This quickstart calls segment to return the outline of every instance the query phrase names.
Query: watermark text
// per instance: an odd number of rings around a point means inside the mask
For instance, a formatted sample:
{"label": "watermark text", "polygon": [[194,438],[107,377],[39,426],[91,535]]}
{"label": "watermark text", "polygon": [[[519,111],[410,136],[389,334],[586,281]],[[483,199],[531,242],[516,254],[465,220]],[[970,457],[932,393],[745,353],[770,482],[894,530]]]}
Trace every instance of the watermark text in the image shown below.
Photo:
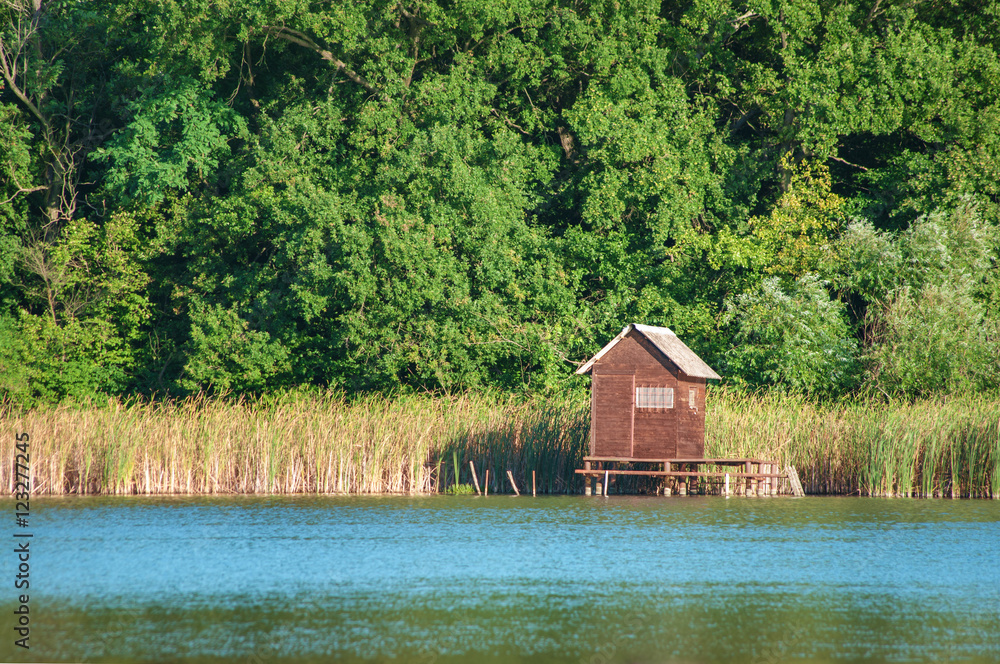
{"label": "watermark text", "polygon": [[13,552],[16,557],[14,587],[17,592],[17,608],[13,611],[15,618],[14,645],[29,650],[30,626],[30,597],[28,593],[30,586],[30,547],[32,535],[30,529],[30,496],[31,492],[29,435],[26,433],[16,434],[16,451],[14,461],[15,530],[13,534]]}

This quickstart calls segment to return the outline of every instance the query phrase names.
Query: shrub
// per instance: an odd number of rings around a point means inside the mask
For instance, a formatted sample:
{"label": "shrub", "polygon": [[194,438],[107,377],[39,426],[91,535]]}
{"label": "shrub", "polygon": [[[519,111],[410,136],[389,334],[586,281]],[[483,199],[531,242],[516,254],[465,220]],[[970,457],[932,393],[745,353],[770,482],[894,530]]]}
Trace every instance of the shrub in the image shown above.
{"label": "shrub", "polygon": [[832,395],[841,393],[853,386],[857,365],[857,346],[844,319],[842,302],[831,299],[822,281],[816,275],[808,274],[795,281],[787,293],[778,278],[767,278],[756,291],[740,295],[726,303],[725,323],[734,326],[734,347],[725,354],[725,370],[735,383],[755,386],[773,386],[783,390],[811,395]]}

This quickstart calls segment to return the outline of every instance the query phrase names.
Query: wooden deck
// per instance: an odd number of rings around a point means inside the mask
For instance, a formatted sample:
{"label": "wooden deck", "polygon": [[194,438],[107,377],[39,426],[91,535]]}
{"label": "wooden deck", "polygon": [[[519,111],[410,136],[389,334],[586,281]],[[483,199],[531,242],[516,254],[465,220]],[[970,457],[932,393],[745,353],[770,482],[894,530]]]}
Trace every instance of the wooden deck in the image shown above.
{"label": "wooden deck", "polygon": [[[585,495],[607,495],[608,485],[618,476],[638,476],[662,478],[657,490],[658,494],[718,493],[724,495],[773,495],[786,494],[801,495],[801,488],[790,478],[795,469],[781,469],[777,461],[757,458],[676,458],[660,459],[596,456],[588,456],[583,459],[585,468],[574,471],[585,478]],[[636,469],[634,465],[648,464],[660,467],[656,469]],[[707,466],[738,469],[733,471],[702,469]]]}

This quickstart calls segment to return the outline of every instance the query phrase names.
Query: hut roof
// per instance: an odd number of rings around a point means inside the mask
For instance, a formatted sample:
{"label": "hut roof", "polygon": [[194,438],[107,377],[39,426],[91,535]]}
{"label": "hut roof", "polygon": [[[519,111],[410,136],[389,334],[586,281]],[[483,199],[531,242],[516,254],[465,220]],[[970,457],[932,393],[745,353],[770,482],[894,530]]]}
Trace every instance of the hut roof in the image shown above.
{"label": "hut roof", "polygon": [[640,333],[655,347],[689,376],[710,379],[720,379],[722,378],[688,347],[668,328],[651,326],[639,324],[630,324],[586,363],[577,370],[575,374],[585,374],[589,372],[594,364],[630,332],[634,330]]}

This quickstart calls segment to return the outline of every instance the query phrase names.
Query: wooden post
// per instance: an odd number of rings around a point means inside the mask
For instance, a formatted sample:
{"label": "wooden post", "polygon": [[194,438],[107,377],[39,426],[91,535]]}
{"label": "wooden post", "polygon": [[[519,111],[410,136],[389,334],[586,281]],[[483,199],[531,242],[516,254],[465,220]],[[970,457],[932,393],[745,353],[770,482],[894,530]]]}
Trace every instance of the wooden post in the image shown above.
{"label": "wooden post", "polygon": [[536,487],[536,471],[532,469],[532,496],[535,497],[537,496]]}
{"label": "wooden post", "polygon": [[[584,492],[585,496],[592,496],[594,479],[591,475],[583,475],[584,483]],[[584,461],[584,470],[591,470],[591,461]]]}
{"label": "wooden post", "polygon": [[482,495],[479,484],[476,471],[474,466],[474,462],[470,460],[469,464],[474,482],[475,487],[476,489],[477,495]]}
{"label": "wooden post", "polygon": [[725,475],[725,484],[724,495],[728,497],[730,494],[730,474],[727,472]]}
{"label": "wooden post", "polygon": [[509,468],[506,472],[509,480],[514,490],[516,495],[519,496],[520,494],[515,482],[512,474]]}
{"label": "wooden post", "polygon": [[484,490],[484,497],[488,496],[489,480],[489,469],[487,468],[485,473]]}
{"label": "wooden post", "polygon": [[745,472],[748,476],[746,478],[744,493],[745,496],[749,496],[753,494],[752,483],[752,479],[749,475],[752,471],[752,464],[749,460],[745,462]]}
{"label": "wooden post", "polygon": [[609,488],[609,471],[607,470],[605,471],[604,484],[604,494],[605,498],[608,494]]}

